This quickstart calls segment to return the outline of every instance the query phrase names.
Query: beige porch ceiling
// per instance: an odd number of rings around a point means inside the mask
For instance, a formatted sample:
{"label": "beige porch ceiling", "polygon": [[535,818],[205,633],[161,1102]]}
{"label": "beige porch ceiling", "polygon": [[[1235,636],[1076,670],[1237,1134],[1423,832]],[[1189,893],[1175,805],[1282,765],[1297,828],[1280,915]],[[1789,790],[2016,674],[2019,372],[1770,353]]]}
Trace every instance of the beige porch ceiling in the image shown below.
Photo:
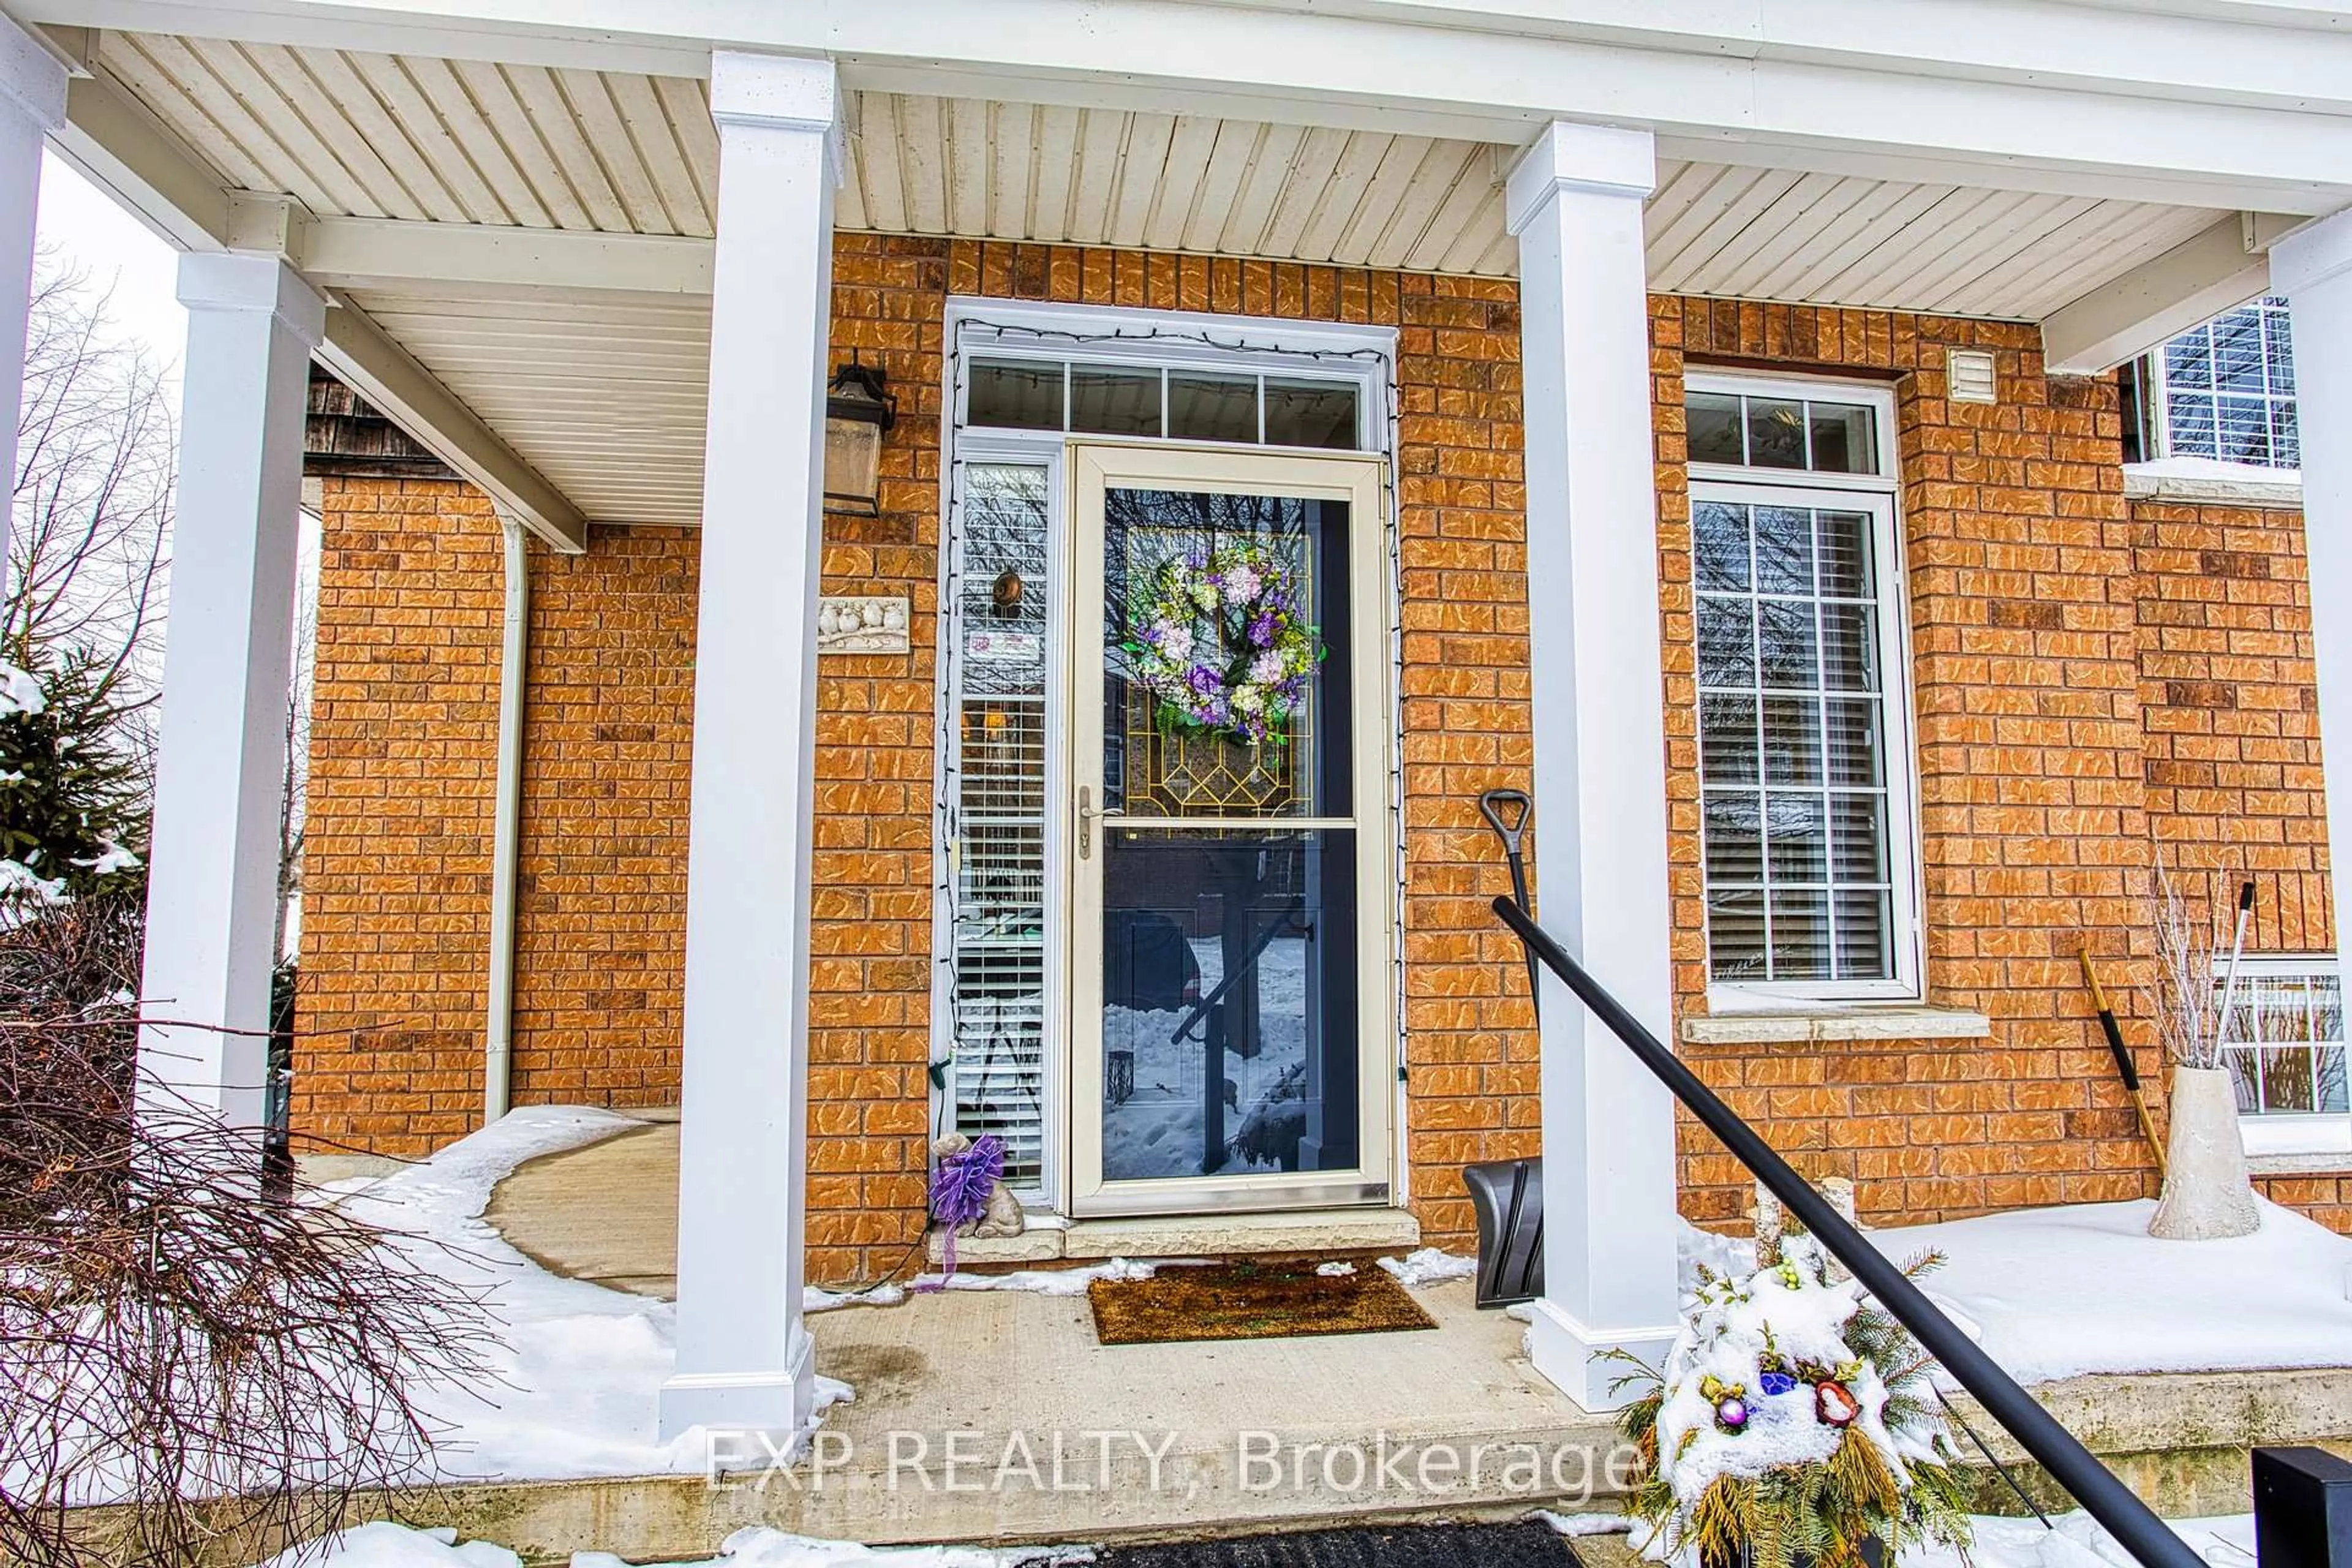
{"label": "beige porch ceiling", "polygon": [[[88,59],[230,190],[292,196],[317,217],[551,233],[667,237],[692,245],[712,234],[718,151],[702,82],[673,77],[112,32],[98,35]],[[1484,142],[1233,119],[866,91],[853,94],[838,223],[848,229],[1183,250],[1296,261],[1509,276],[1516,249],[1504,229],[1500,181],[1515,149]],[[1660,291],[2038,320],[2231,216],[2210,208],[1701,162],[1665,162],[1647,216],[1650,279]],[[349,289],[346,297],[593,520],[691,523],[698,511],[708,296],[687,285],[667,293],[412,278]]]}

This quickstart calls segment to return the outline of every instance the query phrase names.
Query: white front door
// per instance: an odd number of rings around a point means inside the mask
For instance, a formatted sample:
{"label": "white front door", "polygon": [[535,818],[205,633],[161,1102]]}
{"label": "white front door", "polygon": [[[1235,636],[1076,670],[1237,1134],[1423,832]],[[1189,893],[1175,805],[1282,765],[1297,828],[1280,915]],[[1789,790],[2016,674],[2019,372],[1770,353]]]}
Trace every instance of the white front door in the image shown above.
{"label": "white front door", "polygon": [[1071,442],[1066,464],[1071,524],[1070,1188],[1074,1212],[1137,1214],[1388,1201],[1393,1091],[1389,680],[1382,571],[1382,458]]}

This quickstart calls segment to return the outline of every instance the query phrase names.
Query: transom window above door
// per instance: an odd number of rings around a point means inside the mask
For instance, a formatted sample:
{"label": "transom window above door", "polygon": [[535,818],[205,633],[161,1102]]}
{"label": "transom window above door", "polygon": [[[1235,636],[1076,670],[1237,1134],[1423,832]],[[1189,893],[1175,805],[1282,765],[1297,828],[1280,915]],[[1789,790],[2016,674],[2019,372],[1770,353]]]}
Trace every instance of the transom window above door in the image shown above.
{"label": "transom window above door", "polygon": [[1055,431],[1080,435],[1339,450],[1365,448],[1359,384],[1303,374],[1022,358],[974,357],[966,368],[965,425],[978,428]]}
{"label": "transom window above door", "polygon": [[1919,994],[1916,851],[1898,533],[1888,431],[1892,401],[1875,389],[1694,376],[1687,395],[1700,739],[1701,819],[1710,987],[1717,1005],[1916,998]]}

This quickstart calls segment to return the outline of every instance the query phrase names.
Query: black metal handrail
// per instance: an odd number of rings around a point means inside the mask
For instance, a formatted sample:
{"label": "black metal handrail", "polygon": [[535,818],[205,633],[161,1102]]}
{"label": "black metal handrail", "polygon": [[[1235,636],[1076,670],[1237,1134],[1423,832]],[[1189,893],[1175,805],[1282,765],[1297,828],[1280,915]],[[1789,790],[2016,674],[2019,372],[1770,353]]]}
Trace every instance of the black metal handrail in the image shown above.
{"label": "black metal handrail", "polygon": [[1509,898],[1496,897],[1493,908],[1526,945],[1700,1121],[2017,1441],[2061,1485],[2146,1568],[2206,1568],[2203,1560],[1942,1311],[1894,1264],[1790,1167],[1738,1114],[1730,1109]]}

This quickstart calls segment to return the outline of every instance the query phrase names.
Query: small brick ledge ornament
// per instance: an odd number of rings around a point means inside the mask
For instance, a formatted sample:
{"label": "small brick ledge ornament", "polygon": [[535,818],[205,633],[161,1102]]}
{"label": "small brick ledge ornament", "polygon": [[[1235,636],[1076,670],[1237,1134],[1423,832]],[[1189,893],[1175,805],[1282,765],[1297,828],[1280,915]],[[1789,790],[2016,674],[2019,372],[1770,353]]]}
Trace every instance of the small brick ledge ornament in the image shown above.
{"label": "small brick ledge ornament", "polygon": [[849,653],[905,653],[910,650],[909,601],[904,596],[831,595],[820,599],[817,619],[817,651],[821,654]]}

